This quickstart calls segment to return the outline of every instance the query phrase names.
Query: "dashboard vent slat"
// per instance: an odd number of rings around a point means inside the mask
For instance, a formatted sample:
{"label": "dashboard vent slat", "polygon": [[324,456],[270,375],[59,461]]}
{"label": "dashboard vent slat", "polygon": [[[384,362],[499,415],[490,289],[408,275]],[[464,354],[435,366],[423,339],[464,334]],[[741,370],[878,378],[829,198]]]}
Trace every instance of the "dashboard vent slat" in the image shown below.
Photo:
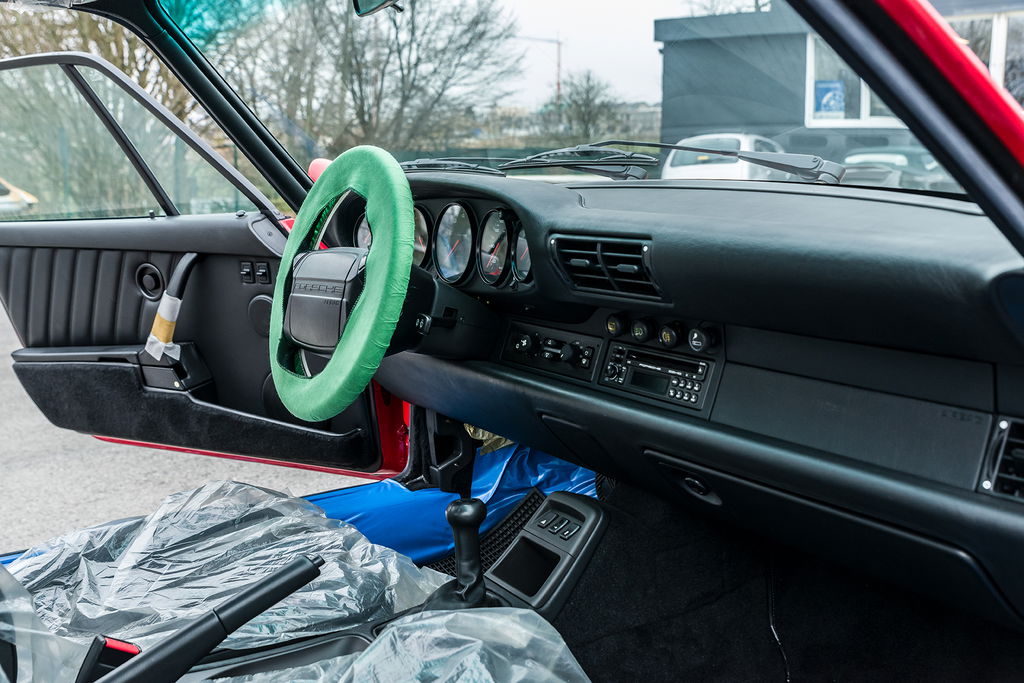
{"label": "dashboard vent slat", "polygon": [[990,493],[1004,497],[1009,497],[1024,502],[1024,423],[1004,420],[1000,424],[996,439],[988,463],[987,476],[983,477],[982,489]]}
{"label": "dashboard vent slat", "polygon": [[623,297],[649,299],[661,299],[661,293],[653,277],[650,264],[651,249],[649,241],[637,239],[615,238],[594,238],[566,235],[557,235],[552,238],[556,259],[561,270],[573,288],[581,291]]}

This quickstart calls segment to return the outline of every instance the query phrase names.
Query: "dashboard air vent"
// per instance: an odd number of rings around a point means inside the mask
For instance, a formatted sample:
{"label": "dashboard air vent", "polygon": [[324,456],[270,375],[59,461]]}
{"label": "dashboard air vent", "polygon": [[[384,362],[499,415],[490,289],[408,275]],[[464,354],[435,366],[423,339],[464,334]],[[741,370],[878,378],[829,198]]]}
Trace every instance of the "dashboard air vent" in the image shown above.
{"label": "dashboard air vent", "polygon": [[999,426],[988,468],[981,485],[983,490],[1002,496],[1011,497],[1024,502],[1024,423],[1012,421],[1002,420]]}
{"label": "dashboard air vent", "polygon": [[552,238],[556,257],[560,267],[572,286],[577,290],[635,298],[660,299],[660,292],[652,277],[650,265],[650,244],[642,240],[557,235]]}

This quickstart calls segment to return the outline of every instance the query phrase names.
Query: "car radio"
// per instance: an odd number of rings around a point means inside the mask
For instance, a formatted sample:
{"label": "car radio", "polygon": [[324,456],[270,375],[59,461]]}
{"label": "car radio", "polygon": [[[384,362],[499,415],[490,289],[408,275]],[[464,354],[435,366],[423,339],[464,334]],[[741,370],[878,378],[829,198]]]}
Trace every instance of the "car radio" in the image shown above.
{"label": "car radio", "polygon": [[706,388],[711,378],[714,363],[709,360],[657,353],[644,349],[613,343],[610,348],[599,382],[603,385],[617,387],[645,396],[667,401],[700,411],[707,393]]}

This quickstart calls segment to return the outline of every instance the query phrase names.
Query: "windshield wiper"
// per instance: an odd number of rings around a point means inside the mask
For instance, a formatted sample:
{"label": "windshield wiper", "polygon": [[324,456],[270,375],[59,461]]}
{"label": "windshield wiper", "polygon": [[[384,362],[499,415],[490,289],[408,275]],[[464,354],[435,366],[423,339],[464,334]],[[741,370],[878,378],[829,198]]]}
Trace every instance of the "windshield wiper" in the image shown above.
{"label": "windshield wiper", "polygon": [[655,157],[645,154],[624,151],[612,148],[604,144],[596,145],[581,145],[542,152],[503,163],[498,166],[500,170],[557,167],[564,167],[612,178],[627,179],[643,179],[647,177],[647,171],[641,166],[656,166],[661,162]]}
{"label": "windshield wiper", "polygon": [[[457,158],[450,158],[441,157],[437,158],[426,158],[403,162],[399,165],[406,170],[439,170],[469,172],[475,172],[505,176],[503,172],[495,168],[480,164],[471,163]],[[466,157],[466,159],[475,159],[475,157]]]}
{"label": "windshield wiper", "polygon": [[740,160],[795,175],[804,180],[829,184],[838,184],[847,170],[844,166],[836,162],[830,161],[816,155],[779,152],[754,152],[723,150],[665,143],[618,140],[607,140],[594,143],[588,146],[599,149],[607,148],[617,145],[688,151],[703,154],[709,154],[734,157]]}

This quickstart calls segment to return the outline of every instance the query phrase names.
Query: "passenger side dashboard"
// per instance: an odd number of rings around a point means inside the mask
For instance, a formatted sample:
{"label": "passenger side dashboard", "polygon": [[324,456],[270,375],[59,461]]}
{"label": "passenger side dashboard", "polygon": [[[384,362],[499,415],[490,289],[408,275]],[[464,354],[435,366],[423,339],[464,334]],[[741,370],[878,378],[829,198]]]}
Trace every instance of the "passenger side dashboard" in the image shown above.
{"label": "passenger side dashboard", "polygon": [[[993,471],[1014,458],[998,460],[1008,437],[1021,375],[1021,342],[1005,319],[1014,302],[994,296],[994,281],[1021,270],[1022,258],[970,202],[868,190],[768,183],[616,183],[569,187],[513,179],[425,174],[411,177],[417,202],[445,196],[500,203],[518,216],[533,253],[533,282],[520,290],[474,292],[506,317],[500,343],[485,361],[453,362],[406,353],[386,359],[377,378],[401,397],[643,486],[703,511],[1020,626],[1024,589],[1016,548],[1024,547],[1024,504],[993,493]],[[618,262],[560,251],[559,236],[613,243],[625,240],[641,245],[639,273],[654,280],[653,292],[582,286],[572,267],[599,268],[618,278]],[[694,330],[704,342],[690,347]]]}

